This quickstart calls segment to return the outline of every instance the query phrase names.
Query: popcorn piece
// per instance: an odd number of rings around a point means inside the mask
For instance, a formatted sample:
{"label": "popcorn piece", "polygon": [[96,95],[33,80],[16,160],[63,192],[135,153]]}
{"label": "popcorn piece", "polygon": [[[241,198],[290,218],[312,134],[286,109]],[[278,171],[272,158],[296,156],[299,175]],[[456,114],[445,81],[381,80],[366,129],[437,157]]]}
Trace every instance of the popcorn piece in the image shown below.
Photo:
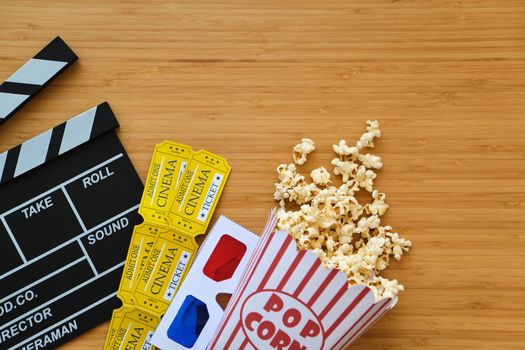
{"label": "popcorn piece", "polygon": [[344,182],[346,182],[350,180],[350,178],[355,176],[354,173],[355,173],[358,166],[357,164],[349,161],[343,161],[335,157],[332,161],[332,165],[334,165],[333,173],[336,175],[342,175],[343,181]]}
{"label": "popcorn piece", "polygon": [[285,200],[288,199],[291,201],[298,196],[293,196],[293,189],[300,183],[304,181],[304,177],[296,172],[296,166],[293,164],[282,164],[278,166],[277,171],[280,182],[274,185],[276,190],[274,194],[274,199],[280,201],[281,207],[285,205]]}
{"label": "popcorn piece", "polygon": [[398,233],[391,233],[393,234],[388,234],[392,243],[392,252],[396,260],[400,260],[404,252],[408,252],[412,245],[411,241],[399,237]]}
{"label": "popcorn piece", "polygon": [[374,138],[378,138],[381,136],[381,132],[379,128],[379,124],[378,121],[369,121],[371,120],[367,121],[367,132],[362,135],[360,139],[356,144],[356,147],[360,150],[363,148],[367,147],[371,148],[375,147],[373,142]]}
{"label": "popcorn piece", "polygon": [[354,177],[354,181],[358,184],[359,187],[365,188],[368,192],[372,192],[373,190],[373,180],[378,176],[371,170],[367,170],[365,166],[361,165],[362,166],[359,166],[356,172]]}
{"label": "popcorn piece", "polygon": [[294,146],[293,151],[293,155],[294,163],[298,165],[302,165],[306,162],[307,158],[307,155],[315,150],[315,146],[314,141],[308,138],[302,138],[300,143]]}
{"label": "popcorn piece", "polygon": [[335,153],[336,153],[340,156],[357,155],[359,151],[357,147],[350,147],[347,145],[345,140],[340,140],[338,144],[339,145],[333,145],[333,149]]}
{"label": "popcorn piece", "polygon": [[404,291],[403,285],[399,284],[396,279],[390,280],[380,277],[375,277],[371,283],[375,288],[372,289],[376,298],[376,299],[389,298],[393,298],[397,295],[399,291]]}
{"label": "popcorn piece", "polygon": [[365,207],[365,212],[366,210],[367,214],[372,214],[380,216],[384,215],[389,206],[388,205],[385,201],[386,197],[385,193],[380,193],[376,190],[375,189],[372,193],[372,197],[374,200],[371,204],[367,204]]}
{"label": "popcorn piece", "polygon": [[[348,146],[344,139],[332,147],[337,156],[332,160],[333,172],[336,176],[341,176],[343,183],[338,187],[332,185],[329,171],[323,167],[316,168],[310,174],[313,183],[307,183],[304,176],[297,172],[296,164],[304,164],[307,155],[315,149],[313,140],[304,138],[293,148],[294,164],[281,164],[277,169],[279,183],[275,184],[274,198],[279,202],[281,207],[277,212],[277,228],[288,231],[295,239],[299,248],[312,250],[321,260],[326,267],[337,268],[346,274],[350,285],[360,284],[370,286],[377,300],[389,297],[395,297],[404,287],[396,280],[388,280],[378,275],[389,266],[391,256],[398,260],[412,247],[411,241],[402,238],[388,226],[381,226],[381,218],[387,210],[386,195],[374,189],[374,180],[378,175],[373,171],[383,168],[381,158],[370,153],[360,154],[361,149],[374,147],[374,139],[381,136],[378,121],[367,121],[367,130],[360,138],[355,146]],[[371,193],[371,203],[360,203],[354,195],[362,188]],[[285,210],[286,202],[300,205],[299,210]]]}
{"label": "popcorn piece", "polygon": [[315,185],[326,186],[331,183],[330,177],[330,173],[328,171],[325,167],[320,167],[315,169],[310,173],[310,177],[311,177]]}
{"label": "popcorn piece", "polygon": [[380,157],[368,153],[364,155],[358,154],[358,159],[364,166],[365,167],[369,169],[373,168],[376,169],[381,169],[383,165]]}
{"label": "popcorn piece", "polygon": [[295,201],[298,204],[302,204],[307,202],[311,200],[317,189],[315,185],[315,184],[312,183],[308,184],[307,183],[303,181],[294,188],[293,189],[290,198],[291,201]]}

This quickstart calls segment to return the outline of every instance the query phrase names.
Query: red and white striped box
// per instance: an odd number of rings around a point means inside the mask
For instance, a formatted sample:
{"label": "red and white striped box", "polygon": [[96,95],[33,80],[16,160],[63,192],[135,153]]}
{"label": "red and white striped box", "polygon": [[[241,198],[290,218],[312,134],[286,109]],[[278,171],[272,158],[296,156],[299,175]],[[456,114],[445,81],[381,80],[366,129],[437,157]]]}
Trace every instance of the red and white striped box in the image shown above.
{"label": "red and white striped box", "polygon": [[349,288],[346,276],[340,271],[323,267],[315,254],[310,251],[297,251],[295,240],[287,232],[273,232],[276,219],[271,217],[239,284],[211,341],[208,349],[285,349],[293,350],[320,349],[345,349],[395,305],[397,299],[384,299],[376,303],[372,292],[367,286],[353,286]]}

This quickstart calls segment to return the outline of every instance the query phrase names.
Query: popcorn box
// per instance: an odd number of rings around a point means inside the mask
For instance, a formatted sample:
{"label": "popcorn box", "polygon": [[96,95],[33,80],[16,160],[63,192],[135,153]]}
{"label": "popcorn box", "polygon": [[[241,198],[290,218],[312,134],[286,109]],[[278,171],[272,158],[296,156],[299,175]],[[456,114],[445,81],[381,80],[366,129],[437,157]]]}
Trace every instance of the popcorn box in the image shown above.
{"label": "popcorn box", "polygon": [[271,218],[230,301],[222,319],[207,349],[344,349],[354,342],[379,319],[396,304],[397,300],[388,298],[376,302],[372,291],[366,286],[348,286],[346,275],[340,271],[323,267],[317,256],[311,251],[297,251],[295,240],[287,233],[282,231],[273,232],[276,218]]}

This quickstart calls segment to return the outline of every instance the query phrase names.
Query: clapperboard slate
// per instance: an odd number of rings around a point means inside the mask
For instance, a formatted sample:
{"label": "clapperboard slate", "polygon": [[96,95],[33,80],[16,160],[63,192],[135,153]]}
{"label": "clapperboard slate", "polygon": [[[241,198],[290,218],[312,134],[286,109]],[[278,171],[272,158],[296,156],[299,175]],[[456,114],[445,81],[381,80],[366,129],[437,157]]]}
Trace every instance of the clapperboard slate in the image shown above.
{"label": "clapperboard slate", "polygon": [[119,125],[108,104],[104,103],[0,155],[0,349],[24,349],[28,350],[53,348],[110,318],[112,310],[119,307],[120,303],[116,295],[133,226],[143,221],[136,211],[144,188],[114,130]]}

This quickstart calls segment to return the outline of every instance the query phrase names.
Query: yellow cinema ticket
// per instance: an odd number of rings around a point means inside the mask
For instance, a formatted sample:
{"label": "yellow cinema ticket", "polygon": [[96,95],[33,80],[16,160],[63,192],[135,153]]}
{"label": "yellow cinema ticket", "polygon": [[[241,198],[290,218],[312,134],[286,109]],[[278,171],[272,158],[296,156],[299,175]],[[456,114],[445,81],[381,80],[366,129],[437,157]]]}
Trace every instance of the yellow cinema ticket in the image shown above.
{"label": "yellow cinema ticket", "polygon": [[124,305],[132,305],[134,304],[131,297],[139,279],[139,276],[143,269],[146,263],[158,236],[163,232],[172,230],[166,228],[145,222],[140,225],[135,226],[131,240],[119,288],[118,295]]}
{"label": "yellow cinema ticket", "polygon": [[169,213],[169,223],[172,228],[178,231],[186,233],[194,237],[205,232],[231,170],[225,159],[205,150],[201,150],[194,153],[184,173],[177,189],[175,199]]}
{"label": "yellow cinema ticket", "polygon": [[127,349],[131,349],[150,350],[155,349],[151,343],[151,338],[160,321],[160,317],[136,308],[125,310],[120,326],[116,330],[114,335],[109,345],[106,349],[116,350]]}
{"label": "yellow cinema ticket", "polygon": [[160,315],[164,314],[185,277],[193,260],[198,247],[193,238],[193,237],[171,230],[161,234],[156,241],[138,281],[134,292],[132,298],[137,306],[150,312]]}
{"label": "yellow cinema ticket", "polygon": [[190,159],[192,154],[192,147],[182,144],[168,141],[164,141],[163,143],[156,145],[154,153],[151,161],[143,195],[140,203],[139,212],[145,221],[159,223],[157,224],[167,225],[167,215],[175,197],[175,191]]}

